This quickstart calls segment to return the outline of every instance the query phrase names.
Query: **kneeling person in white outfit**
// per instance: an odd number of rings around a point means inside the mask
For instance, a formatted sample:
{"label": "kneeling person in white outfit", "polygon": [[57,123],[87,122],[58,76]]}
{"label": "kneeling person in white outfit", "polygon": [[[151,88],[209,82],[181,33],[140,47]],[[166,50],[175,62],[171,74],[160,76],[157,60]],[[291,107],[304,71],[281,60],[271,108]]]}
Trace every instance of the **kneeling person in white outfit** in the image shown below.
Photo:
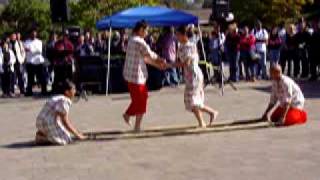
{"label": "kneeling person in white outfit", "polygon": [[76,91],[75,89],[75,85],[71,82],[67,80],[62,86],[63,95],[55,96],[48,100],[42,109],[37,118],[36,125],[37,129],[36,138],[36,144],[47,144],[49,143],[57,145],[65,145],[70,143],[73,141],[71,135],[72,133],[77,139],[81,140],[86,139],[74,126],[71,122],[68,116],[70,107],[72,103],[71,101],[74,96]]}

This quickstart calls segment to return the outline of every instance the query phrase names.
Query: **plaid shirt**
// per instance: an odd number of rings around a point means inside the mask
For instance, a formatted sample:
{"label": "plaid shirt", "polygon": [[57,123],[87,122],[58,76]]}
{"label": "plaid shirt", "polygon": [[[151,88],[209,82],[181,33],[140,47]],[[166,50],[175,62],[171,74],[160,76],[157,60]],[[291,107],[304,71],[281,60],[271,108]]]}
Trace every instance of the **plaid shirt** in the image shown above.
{"label": "plaid shirt", "polygon": [[70,107],[72,103],[70,99],[62,95],[58,96],[56,96],[48,100],[40,112],[37,118],[36,125],[37,129],[46,135],[48,140],[49,141],[55,144],[64,145],[69,143],[72,141],[70,133],[64,126],[60,119],[58,118],[58,114],[56,113],[68,114]]}
{"label": "plaid shirt", "polygon": [[133,36],[129,41],[128,43],[126,57],[123,74],[125,80],[131,83],[140,84],[145,84],[147,80],[148,76],[147,68],[145,62],[144,63],[144,58],[149,56],[152,59],[157,59],[158,55],[150,49],[150,48],[147,44],[144,39],[138,36]]}
{"label": "plaid shirt", "polygon": [[273,81],[272,84],[272,91],[270,99],[270,104],[275,104],[279,101],[280,102],[280,106],[284,107],[285,105],[291,101],[291,106],[295,108],[302,109],[303,109],[305,100],[302,92],[298,85],[291,79],[288,77],[284,75],[283,74],[280,81]]}

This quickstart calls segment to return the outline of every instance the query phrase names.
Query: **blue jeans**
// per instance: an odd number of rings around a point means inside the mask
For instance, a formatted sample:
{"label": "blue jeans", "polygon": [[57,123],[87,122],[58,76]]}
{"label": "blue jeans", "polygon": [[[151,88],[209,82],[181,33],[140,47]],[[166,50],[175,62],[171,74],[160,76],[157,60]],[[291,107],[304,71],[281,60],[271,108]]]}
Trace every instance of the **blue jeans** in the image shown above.
{"label": "blue jeans", "polygon": [[[244,64],[245,71],[246,77],[247,81],[248,80],[252,79],[256,77],[256,62],[252,60],[251,53],[250,51],[241,51],[240,54],[240,66],[241,64],[241,60]],[[241,73],[241,69],[240,67],[240,71]]]}
{"label": "blue jeans", "polygon": [[268,80],[267,69],[267,53],[265,52],[258,52],[258,53],[260,56],[260,58],[258,62],[258,74],[261,78],[266,80],[267,78]]}
{"label": "blue jeans", "polygon": [[209,57],[210,61],[212,64],[217,66],[220,65],[221,58],[218,56],[220,56],[219,53],[220,53],[218,49],[214,49],[216,50],[212,50],[210,53],[210,56]]}
{"label": "blue jeans", "polygon": [[271,62],[272,65],[278,64],[280,59],[280,50],[278,49],[272,49],[269,51],[269,55]]}
{"label": "blue jeans", "polygon": [[179,81],[176,68],[170,68],[164,71],[164,78],[162,83],[165,87],[167,85],[170,86],[175,86],[179,84]]}
{"label": "blue jeans", "polygon": [[238,51],[228,51],[227,54],[229,63],[230,73],[230,78],[229,78],[230,80],[235,82],[239,81],[239,66],[240,52]]}

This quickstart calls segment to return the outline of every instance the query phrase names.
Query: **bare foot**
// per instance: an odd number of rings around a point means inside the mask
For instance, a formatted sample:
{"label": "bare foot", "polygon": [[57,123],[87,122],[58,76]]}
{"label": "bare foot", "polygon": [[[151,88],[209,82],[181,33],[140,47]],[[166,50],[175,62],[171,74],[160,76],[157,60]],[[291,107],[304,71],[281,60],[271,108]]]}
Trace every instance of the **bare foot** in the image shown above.
{"label": "bare foot", "polygon": [[123,118],[126,124],[130,126],[131,126],[130,120],[130,116],[125,114],[123,114]]}
{"label": "bare foot", "polygon": [[219,115],[219,112],[218,111],[214,111],[211,115],[210,113],[210,121],[209,126],[212,126],[213,121],[215,121],[216,120],[218,115]]}
{"label": "bare foot", "polygon": [[204,129],[207,128],[206,124],[204,123],[200,124],[199,124],[198,128],[200,129]]}

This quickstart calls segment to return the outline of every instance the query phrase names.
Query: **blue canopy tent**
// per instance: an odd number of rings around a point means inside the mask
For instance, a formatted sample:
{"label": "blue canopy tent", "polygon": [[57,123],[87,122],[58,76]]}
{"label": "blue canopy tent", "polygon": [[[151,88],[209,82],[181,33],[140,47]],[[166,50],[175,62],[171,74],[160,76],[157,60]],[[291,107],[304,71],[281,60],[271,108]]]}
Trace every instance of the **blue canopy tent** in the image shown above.
{"label": "blue canopy tent", "polygon": [[111,16],[102,18],[96,25],[98,30],[104,30],[110,28],[110,27],[115,28],[133,28],[137,22],[141,20],[145,20],[149,25],[154,27],[173,26],[177,26],[191,24],[198,24],[198,17],[186,13],[178,10],[155,6],[156,7],[145,6],[133,8],[122,11]]}
{"label": "blue canopy tent", "polygon": [[[164,7],[156,6],[140,6],[142,7],[131,8],[117,13],[113,15],[104,17],[96,23],[97,30],[105,30],[109,29],[111,35],[113,28],[133,28],[138,21],[145,20],[150,26],[155,27],[176,26],[192,24],[198,25],[199,31],[200,29],[198,17],[181,11]],[[110,72],[110,54],[111,38],[109,38],[108,47],[108,66],[106,82],[107,88],[106,95],[108,95],[109,82]],[[200,38],[200,39],[202,43],[202,38]],[[200,35],[201,37],[201,32]],[[204,48],[203,51],[204,53]]]}

